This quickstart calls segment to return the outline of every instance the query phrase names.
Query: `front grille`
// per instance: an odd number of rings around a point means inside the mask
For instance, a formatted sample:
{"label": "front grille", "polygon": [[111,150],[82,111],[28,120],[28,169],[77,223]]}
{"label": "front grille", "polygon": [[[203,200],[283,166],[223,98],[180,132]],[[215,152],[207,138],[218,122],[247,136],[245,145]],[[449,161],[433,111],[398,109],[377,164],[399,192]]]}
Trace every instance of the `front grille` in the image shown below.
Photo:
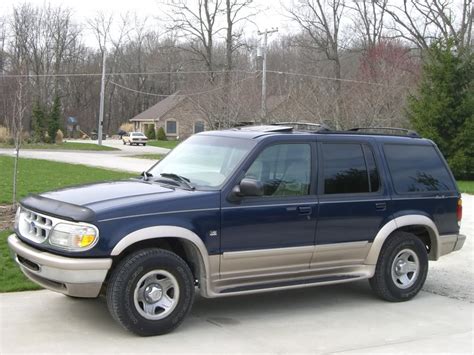
{"label": "front grille", "polygon": [[39,213],[28,210],[22,207],[20,213],[18,223],[18,228],[21,235],[22,236],[35,242],[41,243],[47,238],[52,228],[56,223],[55,218],[50,217]]}

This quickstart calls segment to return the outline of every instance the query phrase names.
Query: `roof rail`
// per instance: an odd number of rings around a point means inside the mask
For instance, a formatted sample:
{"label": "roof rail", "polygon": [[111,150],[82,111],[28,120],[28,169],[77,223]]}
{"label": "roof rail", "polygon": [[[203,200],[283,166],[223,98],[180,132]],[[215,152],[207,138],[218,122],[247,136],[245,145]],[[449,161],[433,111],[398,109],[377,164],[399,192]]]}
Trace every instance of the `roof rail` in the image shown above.
{"label": "roof rail", "polygon": [[[416,131],[402,128],[388,127],[355,127],[357,128],[352,128],[347,131],[351,132],[378,131],[389,131],[402,132],[406,133],[404,135],[409,137],[416,138],[422,138]],[[402,136],[404,134],[394,134]]]}
{"label": "roof rail", "polygon": [[279,126],[273,125],[248,125],[250,126],[246,126],[236,127],[232,129],[235,130],[248,131],[263,132],[291,132],[294,128],[290,126],[277,125]]}
{"label": "roof rail", "polygon": [[277,126],[290,126],[294,128],[295,130],[304,131],[320,132],[321,131],[331,131],[331,129],[326,125],[322,123],[318,123],[298,122],[275,122],[277,123],[272,123],[272,125]]}

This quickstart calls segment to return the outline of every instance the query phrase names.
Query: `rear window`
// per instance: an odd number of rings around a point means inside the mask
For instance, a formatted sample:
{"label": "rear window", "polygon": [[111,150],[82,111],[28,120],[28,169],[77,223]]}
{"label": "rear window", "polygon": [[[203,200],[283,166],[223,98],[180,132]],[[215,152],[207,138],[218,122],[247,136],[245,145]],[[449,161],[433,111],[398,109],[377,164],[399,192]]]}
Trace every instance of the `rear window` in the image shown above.
{"label": "rear window", "polygon": [[366,145],[347,143],[324,143],[322,146],[323,160],[324,194],[359,193],[366,193],[379,191],[380,186],[380,182],[373,154],[370,148]]}
{"label": "rear window", "polygon": [[429,145],[413,145],[385,144],[384,151],[391,174],[395,189],[397,193],[425,192],[436,191],[449,191],[456,190],[453,181],[444,163],[435,148]]}

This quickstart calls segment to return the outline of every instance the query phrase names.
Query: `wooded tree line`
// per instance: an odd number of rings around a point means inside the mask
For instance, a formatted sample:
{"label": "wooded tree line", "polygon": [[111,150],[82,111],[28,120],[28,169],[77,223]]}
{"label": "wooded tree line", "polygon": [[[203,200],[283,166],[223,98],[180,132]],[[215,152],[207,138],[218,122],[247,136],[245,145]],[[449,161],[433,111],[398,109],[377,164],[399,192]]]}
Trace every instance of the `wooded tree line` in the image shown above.
{"label": "wooded tree line", "polygon": [[[256,55],[260,40],[253,19],[259,8],[250,0],[172,0],[150,9],[150,18],[139,18],[131,14],[120,17],[102,14],[82,23],[77,22],[71,8],[47,6],[36,7],[27,3],[16,6],[0,19],[0,124],[12,129],[12,120],[20,111],[24,117],[21,127],[28,131],[34,128],[33,111],[38,105],[49,111],[60,102],[63,124],[68,116],[76,117],[84,131],[89,132],[97,127],[102,56],[106,53],[105,132],[113,135],[121,124],[175,91],[189,95],[207,118],[210,127],[227,127],[239,121],[260,120],[261,67]],[[372,0],[296,0],[282,3],[284,12],[291,21],[293,32],[273,34],[268,49],[268,98],[279,98],[280,106],[262,120],[325,122],[334,127],[347,128],[354,126],[409,126],[405,105],[410,94],[415,94],[423,64],[429,56],[431,45],[438,40],[452,41],[452,48],[459,56],[472,52],[472,0]],[[97,42],[95,46],[85,44],[92,33]]]}

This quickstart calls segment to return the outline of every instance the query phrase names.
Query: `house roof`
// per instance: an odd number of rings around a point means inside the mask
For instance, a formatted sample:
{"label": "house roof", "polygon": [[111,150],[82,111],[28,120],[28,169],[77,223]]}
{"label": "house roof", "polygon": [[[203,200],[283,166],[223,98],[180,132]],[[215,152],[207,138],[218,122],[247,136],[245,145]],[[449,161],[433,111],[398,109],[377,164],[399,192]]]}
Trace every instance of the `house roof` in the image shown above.
{"label": "house roof", "polygon": [[153,121],[158,120],[162,117],[172,109],[182,102],[185,98],[185,96],[179,94],[179,90],[171,95],[160,101],[146,110],[133,117],[130,121],[134,122],[139,121]]}

